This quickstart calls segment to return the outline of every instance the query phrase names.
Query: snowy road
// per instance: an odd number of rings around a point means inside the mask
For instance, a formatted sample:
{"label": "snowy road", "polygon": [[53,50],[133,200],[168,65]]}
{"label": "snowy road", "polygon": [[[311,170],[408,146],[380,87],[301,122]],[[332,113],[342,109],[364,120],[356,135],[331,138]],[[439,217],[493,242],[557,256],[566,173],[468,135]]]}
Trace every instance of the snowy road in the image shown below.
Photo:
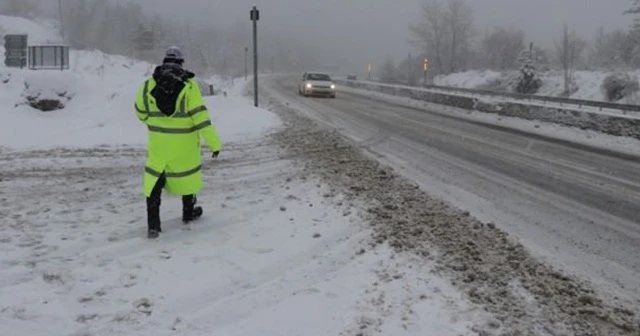
{"label": "snowy road", "polygon": [[492,222],[519,238],[523,244],[540,257],[595,283],[608,294],[629,298],[636,305],[640,305],[640,200],[640,158],[626,157],[512,130],[467,121],[431,112],[408,108],[362,96],[340,92],[336,100],[303,98],[297,95],[295,78],[273,78],[267,84],[272,95],[288,102],[289,106],[333,127],[357,141],[372,154],[411,178],[433,195],[441,197],[484,221]]}

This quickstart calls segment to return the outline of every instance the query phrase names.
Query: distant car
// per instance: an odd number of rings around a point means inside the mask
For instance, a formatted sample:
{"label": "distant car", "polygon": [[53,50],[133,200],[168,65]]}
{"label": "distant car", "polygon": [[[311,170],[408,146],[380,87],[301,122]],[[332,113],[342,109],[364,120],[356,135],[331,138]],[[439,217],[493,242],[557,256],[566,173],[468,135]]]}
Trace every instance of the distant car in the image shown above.
{"label": "distant car", "polygon": [[336,85],[328,74],[319,72],[306,72],[303,76],[300,84],[298,89],[300,94],[304,96],[322,96],[334,98],[336,97]]}
{"label": "distant car", "polygon": [[357,80],[357,76],[353,74],[351,74],[347,76],[347,80],[355,81]]}

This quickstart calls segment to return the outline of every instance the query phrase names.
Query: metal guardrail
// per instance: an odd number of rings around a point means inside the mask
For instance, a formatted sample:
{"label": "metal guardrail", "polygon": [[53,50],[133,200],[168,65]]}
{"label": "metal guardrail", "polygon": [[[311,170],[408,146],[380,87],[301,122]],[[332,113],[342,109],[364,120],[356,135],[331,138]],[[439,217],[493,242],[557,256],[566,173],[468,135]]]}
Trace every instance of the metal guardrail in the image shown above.
{"label": "metal guardrail", "polygon": [[33,70],[42,69],[55,69],[64,70],[70,68],[69,47],[65,45],[40,45],[36,46],[28,46],[29,64],[29,68]]}
{"label": "metal guardrail", "polygon": [[[625,112],[629,111],[636,112],[640,112],[640,105],[622,104],[597,101],[547,96],[532,95],[486,90],[452,87],[432,85],[427,85],[423,86],[400,86],[400,87],[417,90],[422,89],[440,90],[446,92],[455,92],[475,95],[496,96],[505,97],[520,100],[556,103],[576,106],[581,107],[585,106],[594,108],[619,110]],[[384,86],[397,87],[399,86],[376,82],[341,80],[340,81],[368,84],[367,83]]]}

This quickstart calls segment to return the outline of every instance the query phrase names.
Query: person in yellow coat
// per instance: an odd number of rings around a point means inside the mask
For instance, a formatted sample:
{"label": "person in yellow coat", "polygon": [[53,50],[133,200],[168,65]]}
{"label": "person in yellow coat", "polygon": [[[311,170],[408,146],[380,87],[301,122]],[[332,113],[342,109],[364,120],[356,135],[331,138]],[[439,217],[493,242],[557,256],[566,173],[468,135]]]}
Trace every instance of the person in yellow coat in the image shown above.
{"label": "person in yellow coat", "polygon": [[171,47],[166,51],[163,63],[155,68],[153,75],[142,84],[138,92],[135,107],[137,118],[148,127],[148,150],[146,164],[144,170],[144,193],[146,197],[148,226],[148,238],[158,238],[161,231],[160,208],[162,191],[182,197],[183,209],[182,220],[186,224],[202,216],[204,210],[199,206],[195,206],[197,201],[196,194],[203,188],[201,137],[213,154],[213,159],[217,158],[222,148],[218,132],[212,123],[198,84],[194,79],[195,74],[183,68],[184,58],[182,51],[177,47]]}

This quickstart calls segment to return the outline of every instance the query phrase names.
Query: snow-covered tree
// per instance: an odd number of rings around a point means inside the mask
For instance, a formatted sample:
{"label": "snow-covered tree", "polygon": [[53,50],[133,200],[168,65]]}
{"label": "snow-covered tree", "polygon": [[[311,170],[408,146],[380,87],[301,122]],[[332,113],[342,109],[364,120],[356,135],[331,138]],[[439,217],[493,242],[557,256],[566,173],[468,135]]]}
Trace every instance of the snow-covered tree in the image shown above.
{"label": "snow-covered tree", "polygon": [[640,90],[640,85],[636,76],[632,76],[625,72],[618,73],[612,73],[605,78],[601,86],[601,89],[605,97],[609,101],[618,101],[624,98],[627,98],[634,95]]}
{"label": "snow-covered tree", "polygon": [[522,50],[517,58],[517,62],[520,67],[520,72],[515,83],[512,84],[512,87],[515,92],[525,94],[534,94],[539,90],[542,85],[542,81],[539,77],[539,70],[546,62],[546,58],[543,52],[537,48],[531,43],[528,49]]}

